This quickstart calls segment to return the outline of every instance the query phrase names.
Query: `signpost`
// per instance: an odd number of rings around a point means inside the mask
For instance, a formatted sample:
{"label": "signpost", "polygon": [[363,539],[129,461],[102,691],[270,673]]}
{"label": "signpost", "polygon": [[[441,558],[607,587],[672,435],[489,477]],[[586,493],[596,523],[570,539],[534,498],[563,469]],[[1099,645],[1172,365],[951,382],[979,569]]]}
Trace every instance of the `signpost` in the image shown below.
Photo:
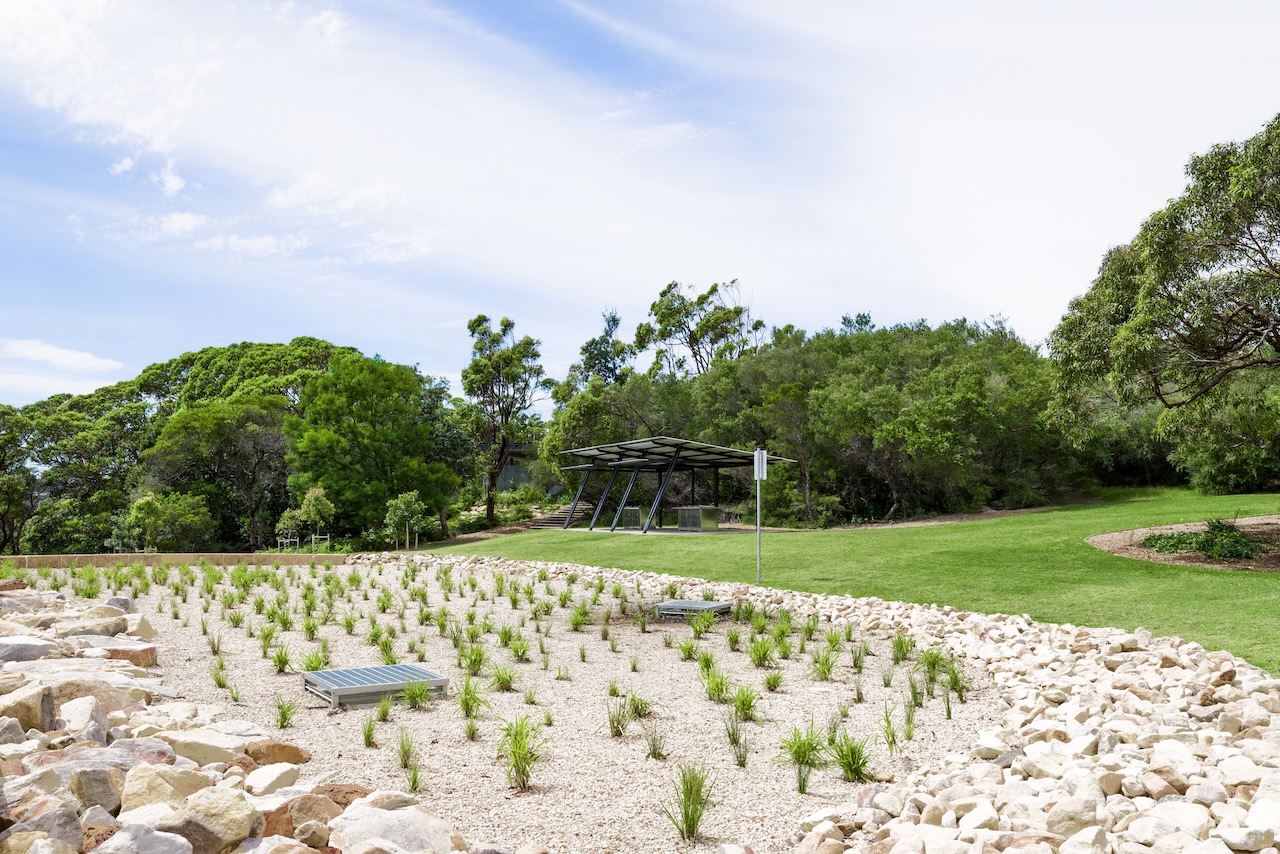
{"label": "signpost", "polygon": [[766,449],[756,449],[754,453],[754,478],[756,482],[757,496],[757,517],[756,521],[757,547],[757,585],[761,585],[761,484],[767,477],[768,455]]}

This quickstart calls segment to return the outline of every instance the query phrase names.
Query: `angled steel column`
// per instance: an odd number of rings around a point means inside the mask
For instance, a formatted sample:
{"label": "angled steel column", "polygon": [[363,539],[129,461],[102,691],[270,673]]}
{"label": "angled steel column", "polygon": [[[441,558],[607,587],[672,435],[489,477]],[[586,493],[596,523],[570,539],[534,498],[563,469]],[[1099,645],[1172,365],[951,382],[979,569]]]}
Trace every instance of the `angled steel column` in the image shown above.
{"label": "angled steel column", "polygon": [[713,470],[713,505],[719,508],[720,502],[720,471],[718,467]]}
{"label": "angled steel column", "polygon": [[584,473],[583,478],[577,491],[573,502],[570,508],[569,513],[562,527],[564,529],[568,529],[573,519],[578,504],[581,498],[592,471],[591,469],[587,469]]}
{"label": "angled steel column", "polygon": [[594,511],[588,530],[593,530],[598,520],[604,505],[615,480],[618,468],[614,466],[611,471],[601,498]]}
{"label": "angled steel column", "polygon": [[633,471],[626,487],[610,528],[610,532],[614,531],[619,523],[628,498],[637,479],[641,469],[637,466]]}
{"label": "angled steel column", "polygon": [[681,448],[677,447],[676,451],[671,460],[662,478],[653,503],[645,523],[642,529],[642,533],[647,533],[652,524],[654,516],[658,510],[670,478],[675,468],[680,455]]}

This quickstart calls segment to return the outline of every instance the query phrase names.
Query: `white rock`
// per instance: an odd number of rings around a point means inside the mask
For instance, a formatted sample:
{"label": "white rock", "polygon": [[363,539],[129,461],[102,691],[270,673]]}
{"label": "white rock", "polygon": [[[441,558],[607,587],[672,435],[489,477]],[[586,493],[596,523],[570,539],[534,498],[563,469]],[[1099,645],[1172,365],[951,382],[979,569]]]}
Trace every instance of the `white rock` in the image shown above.
{"label": "white rock", "polygon": [[1059,854],[1108,854],[1109,851],[1106,834],[1101,827],[1094,827],[1082,828],[1067,839],[1058,849]]}
{"label": "white rock", "polygon": [[127,824],[95,850],[96,854],[159,854],[192,854],[192,844],[181,836],[157,831],[148,826],[140,824]]}
{"label": "white rock", "polygon": [[274,763],[256,769],[248,774],[244,781],[245,790],[254,795],[267,795],[275,792],[283,787],[290,786],[297,782],[299,775],[299,766],[289,763]]}
{"label": "white rock", "polygon": [[1269,828],[1231,827],[1220,827],[1213,831],[1213,835],[1221,840],[1234,851],[1254,852],[1270,846],[1275,840],[1275,833]]}

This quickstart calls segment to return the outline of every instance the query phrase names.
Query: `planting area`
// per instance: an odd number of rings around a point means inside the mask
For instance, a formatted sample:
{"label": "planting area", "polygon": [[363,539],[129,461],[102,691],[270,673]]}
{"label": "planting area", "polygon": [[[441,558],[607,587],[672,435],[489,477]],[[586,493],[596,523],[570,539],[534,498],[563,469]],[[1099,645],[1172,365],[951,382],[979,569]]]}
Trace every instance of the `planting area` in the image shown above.
{"label": "planting area", "polygon": [[[248,719],[311,751],[305,777],[417,792],[428,809],[452,823],[473,844],[486,839],[512,848],[531,842],[555,851],[674,850],[681,842],[663,807],[679,814],[673,783],[682,769],[705,768],[713,789],[694,850],[713,850],[718,843],[751,843],[757,852],[791,850],[803,816],[856,799],[859,789],[832,760],[832,745],[844,746],[848,775],[890,779],[967,754],[981,731],[999,723],[1003,710],[986,673],[951,658],[946,638],[903,634],[905,605],[850,599],[840,609],[803,594],[637,573],[495,559],[385,556],[334,567],[141,567],[75,572],[40,570],[37,586],[64,585],[91,598],[114,588],[137,597],[137,608],[157,630],[165,686],[181,699],[224,706],[229,717]],[[301,670],[419,662],[451,680],[448,696],[399,698],[388,710],[369,707],[333,710],[302,689]],[[713,623],[657,622],[650,609],[664,599],[708,597],[736,602],[734,615]],[[856,761],[858,743],[871,754],[865,768]]]}

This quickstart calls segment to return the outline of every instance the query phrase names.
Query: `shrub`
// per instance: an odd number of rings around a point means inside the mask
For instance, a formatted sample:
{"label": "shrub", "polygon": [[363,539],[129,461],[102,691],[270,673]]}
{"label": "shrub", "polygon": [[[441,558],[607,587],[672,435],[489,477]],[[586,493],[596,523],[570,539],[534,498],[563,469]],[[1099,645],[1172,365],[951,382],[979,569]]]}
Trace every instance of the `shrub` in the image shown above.
{"label": "shrub", "polygon": [[1143,545],[1163,553],[1171,553],[1195,551],[1211,559],[1251,559],[1262,553],[1264,546],[1260,541],[1244,533],[1232,522],[1221,519],[1210,519],[1206,521],[1206,530],[1198,533],[1190,532],[1151,535],[1143,541]]}

